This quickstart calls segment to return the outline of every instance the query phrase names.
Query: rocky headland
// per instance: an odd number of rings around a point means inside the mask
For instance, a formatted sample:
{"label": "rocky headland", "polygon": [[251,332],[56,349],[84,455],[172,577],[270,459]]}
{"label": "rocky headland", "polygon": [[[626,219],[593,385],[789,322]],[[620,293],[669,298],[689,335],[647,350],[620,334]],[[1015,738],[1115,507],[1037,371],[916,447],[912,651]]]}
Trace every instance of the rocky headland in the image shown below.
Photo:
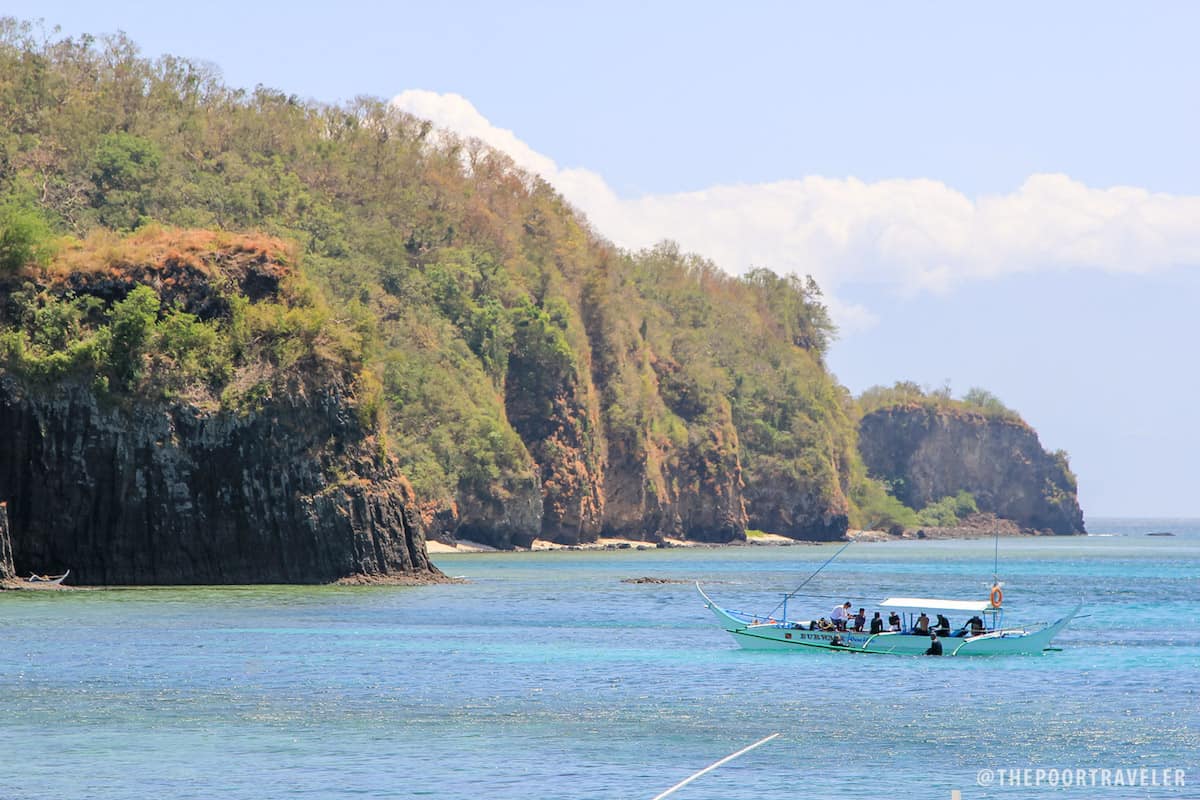
{"label": "rocky headland", "polygon": [[[429,563],[412,490],[380,446],[378,429],[363,411],[365,386],[361,368],[319,336],[307,342],[298,330],[278,339],[268,320],[306,310],[296,275],[281,259],[240,239],[186,252],[168,235],[161,250],[173,254],[118,268],[22,275],[0,282],[0,316],[5,334],[0,382],[0,425],[6,444],[0,451],[0,495],[7,503],[11,564],[17,574],[71,571],[72,583],[96,585],[143,584],[312,583],[362,576],[399,579],[436,579],[440,573]],[[144,308],[142,335],[117,343],[136,288],[161,286],[160,303]],[[31,333],[22,325],[40,315],[70,316],[71,341],[47,342],[43,328]],[[249,329],[237,355],[220,349],[234,309]],[[230,357],[220,379],[195,368],[191,356]],[[178,349],[173,327],[193,325],[191,349]],[[214,346],[200,356],[201,340]]]}
{"label": "rocky headland", "polygon": [[1084,518],[1077,499],[1076,482],[1063,454],[1046,452],[1033,429],[1018,418],[955,407],[936,408],[912,402],[876,410],[863,416],[859,428],[859,449],[870,476],[885,482],[900,501],[912,508],[922,508],[935,501],[964,491],[971,494],[980,512],[993,515],[963,529],[962,536],[989,525],[1001,534],[1009,524],[1023,531],[1068,534],[1085,533]]}

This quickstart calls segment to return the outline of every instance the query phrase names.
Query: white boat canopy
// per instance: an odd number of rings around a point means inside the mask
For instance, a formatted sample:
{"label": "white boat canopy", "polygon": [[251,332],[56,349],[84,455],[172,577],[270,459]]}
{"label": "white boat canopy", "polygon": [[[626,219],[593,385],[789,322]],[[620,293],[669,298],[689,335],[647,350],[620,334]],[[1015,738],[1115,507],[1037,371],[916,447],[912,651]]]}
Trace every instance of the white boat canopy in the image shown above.
{"label": "white boat canopy", "polygon": [[978,613],[993,609],[988,600],[974,601],[949,600],[945,599],[900,597],[886,599],[879,605],[883,607],[922,611],[930,610],[934,611],[967,612]]}

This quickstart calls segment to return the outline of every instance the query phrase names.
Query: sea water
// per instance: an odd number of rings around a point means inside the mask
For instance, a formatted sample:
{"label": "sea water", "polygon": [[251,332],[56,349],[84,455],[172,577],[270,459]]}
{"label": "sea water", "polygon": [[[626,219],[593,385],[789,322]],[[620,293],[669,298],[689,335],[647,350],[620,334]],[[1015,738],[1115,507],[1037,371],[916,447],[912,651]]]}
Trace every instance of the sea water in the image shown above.
{"label": "sea water", "polygon": [[[243,587],[4,593],[0,598],[0,798],[271,798],[276,797],[651,798],[698,769],[772,732],[782,736],[686,786],[672,798],[949,798],[1104,797],[1200,797],[1200,521],[1096,521],[1088,527],[1111,536],[1001,539],[998,564],[1009,622],[1050,621],[1083,601],[1084,613],[1055,642],[1062,652],[991,658],[941,658],[744,651],[714,623],[691,584],[698,580],[721,605],[766,613],[837,550],[838,545],[599,552],[508,553],[437,556],[438,567],[466,583],[420,587]],[[891,542],[853,545],[803,588],[788,610],[795,616],[824,615],[842,598],[865,607],[888,595],[986,599],[995,557],[993,540]],[[1122,774],[1119,785],[1063,785],[1066,771],[1141,770]],[[626,584],[641,575],[680,583]]]}

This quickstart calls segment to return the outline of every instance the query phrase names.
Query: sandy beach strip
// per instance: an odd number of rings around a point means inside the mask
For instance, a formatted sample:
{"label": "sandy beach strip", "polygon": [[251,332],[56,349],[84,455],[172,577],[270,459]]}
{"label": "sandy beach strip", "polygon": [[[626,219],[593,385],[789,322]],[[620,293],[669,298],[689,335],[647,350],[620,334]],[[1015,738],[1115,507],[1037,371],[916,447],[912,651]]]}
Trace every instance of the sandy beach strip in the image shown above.
{"label": "sandy beach strip", "polygon": [[754,531],[747,540],[724,543],[714,543],[675,539],[666,539],[662,544],[634,539],[603,537],[595,541],[573,545],[563,544],[536,538],[528,548],[521,547],[505,550],[469,540],[458,540],[454,545],[435,540],[427,540],[427,551],[432,555],[458,553],[533,552],[555,551],[646,550],[673,548],[696,548],[741,547],[761,545],[782,546],[817,544],[821,543],[796,540],[784,536]]}

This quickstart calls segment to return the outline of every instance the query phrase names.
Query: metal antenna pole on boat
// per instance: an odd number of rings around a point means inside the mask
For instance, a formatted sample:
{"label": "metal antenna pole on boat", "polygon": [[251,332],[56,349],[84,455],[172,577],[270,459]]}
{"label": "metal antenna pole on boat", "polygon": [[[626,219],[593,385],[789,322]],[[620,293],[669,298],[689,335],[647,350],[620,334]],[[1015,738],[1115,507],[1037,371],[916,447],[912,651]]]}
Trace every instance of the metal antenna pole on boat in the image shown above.
{"label": "metal antenna pole on boat", "polygon": [[994,583],[998,581],[998,531],[994,535],[995,552],[994,553],[994,566],[993,579]]}
{"label": "metal antenna pole on boat", "polygon": [[661,800],[689,783],[705,774],[779,736],[778,731],[740,750],[725,757],[695,773],[663,792],[655,796],[652,800]]}
{"label": "metal antenna pole on boat", "polygon": [[849,540],[836,552],[811,574],[794,590],[790,593],[785,595],[783,601],[769,613],[772,614],[787,602],[787,600],[794,596],[830,563],[842,552],[854,542]]}

